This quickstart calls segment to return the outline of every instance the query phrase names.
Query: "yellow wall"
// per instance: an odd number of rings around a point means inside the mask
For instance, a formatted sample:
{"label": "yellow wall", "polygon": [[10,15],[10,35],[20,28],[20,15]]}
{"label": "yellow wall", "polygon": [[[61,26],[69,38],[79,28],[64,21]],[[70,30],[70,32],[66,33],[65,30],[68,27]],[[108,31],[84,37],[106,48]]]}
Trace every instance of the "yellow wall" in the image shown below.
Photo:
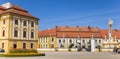
{"label": "yellow wall", "polygon": [[[37,49],[38,45],[38,41],[37,43],[38,37],[38,19],[36,18],[25,16],[11,13],[8,13],[0,15],[0,34],[1,32],[0,37],[0,49],[1,47],[1,42],[5,41],[4,42],[5,44],[5,48],[6,54],[9,50],[10,49],[11,49],[15,40],[17,43],[17,48],[23,49],[22,48],[22,43],[25,42],[26,42],[27,46],[26,45],[27,48],[25,49],[30,49],[30,42],[33,42],[34,44],[34,49]],[[13,35],[13,30],[16,26],[20,31],[18,35],[20,35],[20,38],[14,38]],[[14,16],[21,17],[19,18],[20,24],[17,26],[13,25],[14,20],[13,22]],[[26,18],[29,20],[27,20],[28,22],[27,26],[28,24],[28,27],[23,27],[22,21],[24,21],[21,19]],[[23,32],[23,28],[26,28],[27,30],[27,35],[28,33],[27,37],[29,38],[22,38],[23,33],[21,32]],[[30,35],[30,31],[33,30],[35,35],[34,34],[34,38],[31,38]],[[35,23],[33,29],[30,25],[30,22],[33,20]],[[2,33],[4,29],[5,31],[5,37],[2,36]],[[5,25],[3,25],[3,19],[5,19]]]}
{"label": "yellow wall", "polygon": [[[44,37],[43,35],[43,37],[39,37],[38,44],[40,49],[41,48],[51,48],[50,45],[51,44],[55,45],[54,46],[53,48],[57,47],[56,46],[56,37],[54,36],[49,37],[51,36]],[[54,41],[52,43],[50,39],[53,38]],[[44,46],[47,44],[47,47]]]}

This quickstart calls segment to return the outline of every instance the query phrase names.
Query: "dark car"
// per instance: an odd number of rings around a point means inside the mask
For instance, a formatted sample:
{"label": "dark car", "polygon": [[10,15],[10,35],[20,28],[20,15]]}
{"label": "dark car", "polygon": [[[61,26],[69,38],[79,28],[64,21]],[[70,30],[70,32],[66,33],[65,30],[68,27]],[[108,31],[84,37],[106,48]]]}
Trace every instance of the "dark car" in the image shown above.
{"label": "dark car", "polygon": [[120,54],[120,49],[118,49],[117,53]]}
{"label": "dark car", "polygon": [[0,53],[2,53],[6,51],[4,49],[0,49]]}

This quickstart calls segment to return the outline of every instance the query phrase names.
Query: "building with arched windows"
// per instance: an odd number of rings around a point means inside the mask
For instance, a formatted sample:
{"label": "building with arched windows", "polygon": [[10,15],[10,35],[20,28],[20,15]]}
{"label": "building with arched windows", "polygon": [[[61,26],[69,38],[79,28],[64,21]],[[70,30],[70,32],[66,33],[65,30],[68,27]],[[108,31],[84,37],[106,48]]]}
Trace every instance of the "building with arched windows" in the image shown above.
{"label": "building with arched windows", "polygon": [[[108,36],[108,30],[102,29],[100,29],[96,27],[92,27],[88,26],[88,27],[72,26],[56,26],[55,28],[41,31],[39,31],[39,38],[38,42],[39,48],[67,48],[72,44],[74,44],[73,48],[77,48],[78,44],[79,46],[80,44],[81,48],[87,48],[89,47],[91,42],[92,36],[92,34],[95,41],[95,47],[97,48],[98,46],[102,46],[102,48],[106,48],[108,47],[103,47],[103,45],[104,43],[109,41]],[[112,30],[114,39],[116,43],[120,43],[120,30]],[[51,42],[50,41],[53,37],[54,42],[51,43]],[[53,47],[51,47],[51,45],[52,43]]]}
{"label": "building with arched windows", "polygon": [[38,33],[38,21],[39,19],[33,16],[27,11],[20,7],[16,5],[11,4],[13,3],[7,2],[9,3],[2,4],[0,7],[0,34],[1,32],[0,37],[0,47],[1,49],[5,49],[6,54],[8,52],[9,52],[10,49],[37,49],[37,45]]}

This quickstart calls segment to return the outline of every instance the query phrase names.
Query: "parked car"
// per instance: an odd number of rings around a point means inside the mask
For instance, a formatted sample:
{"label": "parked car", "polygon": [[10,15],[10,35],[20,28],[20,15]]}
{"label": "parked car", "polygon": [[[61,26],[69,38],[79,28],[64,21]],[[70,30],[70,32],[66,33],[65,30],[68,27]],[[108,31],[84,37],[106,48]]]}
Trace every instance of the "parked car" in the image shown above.
{"label": "parked car", "polygon": [[120,54],[120,49],[119,50],[118,48],[117,53]]}
{"label": "parked car", "polygon": [[4,49],[0,49],[0,53],[4,53],[6,51]]}

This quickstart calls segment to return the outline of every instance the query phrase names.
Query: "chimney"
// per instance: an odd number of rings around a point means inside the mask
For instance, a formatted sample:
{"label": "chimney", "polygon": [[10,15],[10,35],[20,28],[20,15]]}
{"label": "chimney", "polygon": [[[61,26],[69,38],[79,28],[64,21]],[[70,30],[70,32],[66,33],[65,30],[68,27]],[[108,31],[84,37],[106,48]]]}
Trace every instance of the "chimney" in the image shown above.
{"label": "chimney", "polygon": [[12,3],[10,2],[8,2],[1,5],[7,9],[12,7]]}

